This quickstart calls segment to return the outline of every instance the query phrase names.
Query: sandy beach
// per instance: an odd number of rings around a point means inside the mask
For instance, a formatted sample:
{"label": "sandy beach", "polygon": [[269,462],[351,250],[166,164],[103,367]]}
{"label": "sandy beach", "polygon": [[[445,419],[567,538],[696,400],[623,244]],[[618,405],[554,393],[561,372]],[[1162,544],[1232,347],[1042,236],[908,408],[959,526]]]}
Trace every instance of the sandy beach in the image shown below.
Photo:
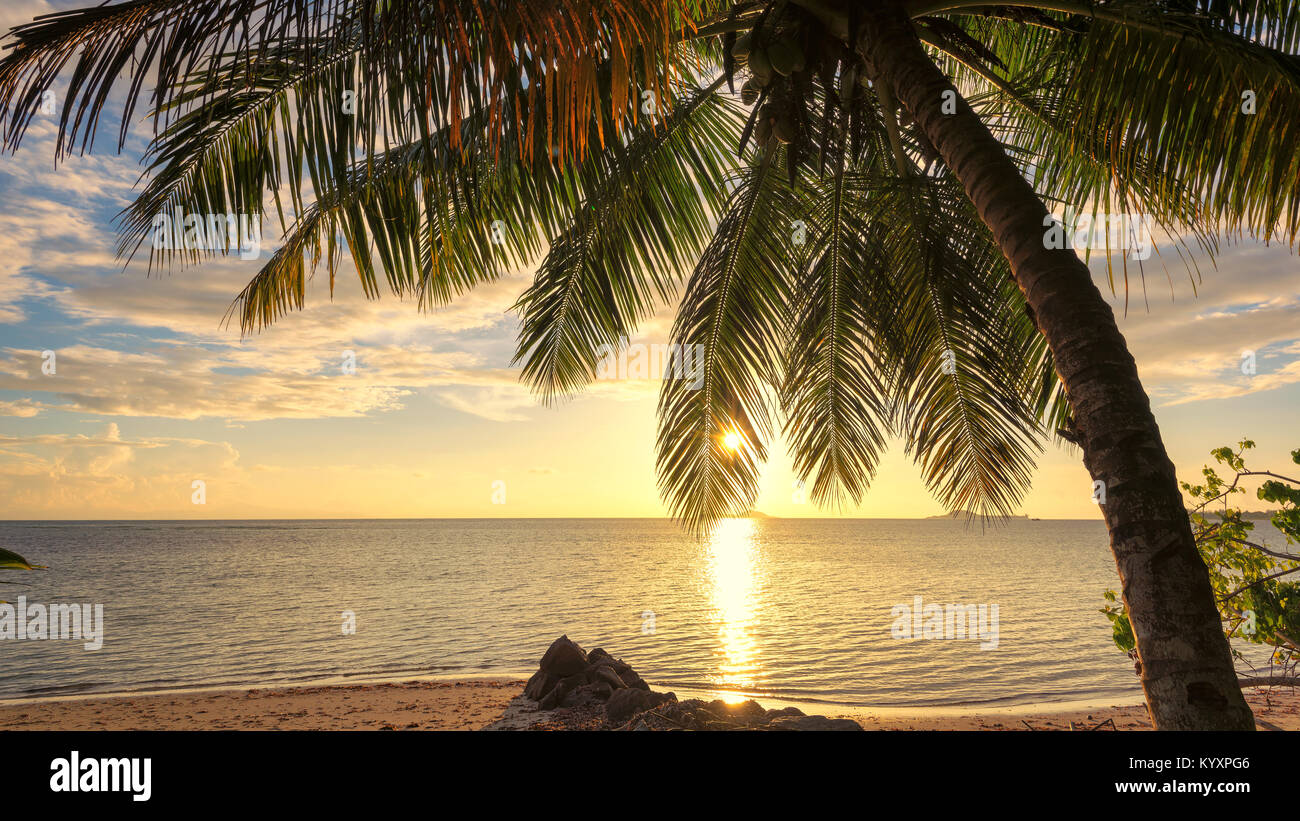
{"label": "sandy beach", "polygon": [[522,691],[524,681],[474,681],[454,682],[419,681],[352,685],[244,689],[0,703],[0,730],[475,730],[501,716],[507,702]]}
{"label": "sandy beach", "polygon": [[[454,682],[419,681],[352,685],[270,688],[0,702],[0,730],[478,730],[502,716],[508,702],[522,691],[524,681],[479,680]],[[902,712],[898,710],[847,712],[832,705],[805,706],[805,711],[853,719],[869,730],[983,730],[993,731],[1064,730],[1150,730],[1145,708],[1139,705],[1069,710],[1038,709],[973,711],[965,713],[949,710]],[[1247,696],[1262,730],[1300,730],[1300,692],[1281,688],[1271,693],[1252,691]]]}
{"label": "sandy beach", "polygon": [[[1145,705],[1128,705],[1083,709],[1067,709],[1037,708],[979,711],[961,715],[945,712],[934,715],[919,714],[914,716],[858,714],[847,716],[856,720],[867,730],[1048,731],[1090,730],[1152,730]],[[1280,688],[1269,694],[1261,690],[1245,693],[1260,730],[1300,730],[1300,692],[1289,688]]]}

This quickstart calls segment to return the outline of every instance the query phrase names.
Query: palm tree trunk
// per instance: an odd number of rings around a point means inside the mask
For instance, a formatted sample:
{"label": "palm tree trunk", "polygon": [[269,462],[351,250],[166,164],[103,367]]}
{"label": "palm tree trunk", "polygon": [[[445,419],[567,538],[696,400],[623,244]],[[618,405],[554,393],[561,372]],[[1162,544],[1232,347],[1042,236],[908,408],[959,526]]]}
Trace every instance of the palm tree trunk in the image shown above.
{"label": "palm tree trunk", "polygon": [[1156,729],[1253,730],[1254,719],[1242,695],[1205,567],[1195,544],[1172,463],[1166,452],[1135,365],[1109,306],[1093,283],[1088,267],[1070,250],[1044,247],[1046,207],[983,123],[958,94],[955,114],[943,113],[944,91],[956,91],[923,50],[910,21],[895,0],[880,0],[864,5],[858,49],[876,76],[888,82],[962,185],[1001,248],[1051,350],[1071,403],[1087,470],[1107,489],[1103,511],[1138,648],[1143,688]]}

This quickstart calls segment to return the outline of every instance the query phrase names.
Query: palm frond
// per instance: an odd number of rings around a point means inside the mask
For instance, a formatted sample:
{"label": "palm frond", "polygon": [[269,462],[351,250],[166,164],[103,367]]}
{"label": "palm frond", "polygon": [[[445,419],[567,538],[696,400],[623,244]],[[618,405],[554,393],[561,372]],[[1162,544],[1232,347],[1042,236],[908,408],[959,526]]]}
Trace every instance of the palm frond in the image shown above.
{"label": "palm frond", "polygon": [[[147,239],[159,214],[183,213],[263,215],[267,193],[274,198],[282,229],[288,229],[280,192],[286,188],[295,214],[303,213],[302,177],[305,167],[306,124],[333,111],[343,91],[355,87],[360,38],[350,26],[351,36],[332,35],[319,42],[294,40],[265,46],[256,65],[239,64],[231,54],[215,57],[215,68],[188,79],[171,104],[181,112],[153,139],[146,153],[148,184],[120,217],[119,256],[132,256]],[[169,263],[173,256],[194,263],[214,249],[169,249],[161,255],[151,248],[150,263]],[[313,165],[319,177],[322,163],[318,160]]]}
{"label": "palm frond", "polygon": [[1085,2],[1042,4],[1057,27],[1012,19],[987,8],[952,9],[964,29],[996,55],[1002,67],[978,66],[968,58],[962,60],[973,72],[1002,90],[1014,104],[1001,111],[1003,135],[1024,148],[1041,192],[1058,194],[1082,208],[1082,199],[1106,208],[1142,210],[1167,227],[1189,228],[1203,249],[1213,252],[1215,235],[1245,234],[1295,243],[1300,224],[1300,68],[1300,5],[1274,0],[1204,0],[1184,3],[1165,0],[1119,0],[1102,4]]}
{"label": "palm frond", "polygon": [[10,569],[27,570],[48,569],[42,565],[34,565],[17,553],[0,547],[0,569]]}
{"label": "palm frond", "polygon": [[[703,532],[720,518],[745,513],[756,499],[760,466],[766,459],[771,426],[768,392],[780,384],[781,341],[788,294],[789,234],[797,214],[789,189],[773,158],[773,151],[744,173],[714,236],[691,276],[672,334],[672,343],[699,351],[701,372],[698,386],[683,378],[664,379],[660,396],[657,464],[661,490],[673,513],[693,532]],[[738,436],[739,446],[732,451],[724,442],[728,433]]]}
{"label": "palm frond", "polygon": [[[541,157],[566,161],[584,157],[589,144],[589,123],[607,111],[615,120],[615,132],[597,134],[597,142],[615,138],[620,129],[637,121],[636,101],[644,89],[668,103],[670,79],[681,74],[675,44],[723,6],[715,0],[632,1],[594,0],[547,0],[531,3],[397,0],[132,0],[122,3],[47,15],[11,31],[12,50],[0,63],[0,98],[6,102],[0,127],[6,149],[15,150],[42,103],[43,95],[66,70],[71,78],[60,116],[56,156],[90,147],[99,119],[114,89],[125,76],[126,95],[120,118],[119,149],[135,119],[146,79],[157,79],[148,110],[159,130],[184,111],[177,98],[200,71],[215,75],[233,66],[257,67],[271,45],[324,43],[328,35],[355,30],[360,37],[355,109],[345,129],[309,131],[312,149],[322,156],[351,154],[353,135],[364,145],[367,157],[449,127],[454,140],[462,118],[472,111],[486,112],[489,132],[502,144],[547,146]],[[599,68],[610,66],[610,84],[601,86]]]}
{"label": "palm frond", "polygon": [[895,419],[910,451],[918,461],[928,487],[946,506],[986,515],[1010,515],[1030,484],[1035,458],[1040,449],[1041,428],[1030,401],[1037,393],[1043,352],[1010,279],[1008,266],[982,224],[971,219],[969,202],[950,176],[896,181],[874,193],[874,216],[897,287],[898,306],[889,330],[899,369],[893,399]]}
{"label": "palm frond", "polygon": [[646,125],[627,145],[611,145],[580,170],[588,194],[574,214],[572,225],[555,239],[537,271],[534,283],[515,305],[523,320],[514,360],[523,363],[522,377],[546,402],[583,387],[594,375],[601,345],[618,351],[639,322],[674,293],[680,272],[690,267],[711,235],[712,222],[725,203],[729,156],[742,124],[732,103],[716,93],[723,79],[678,97],[683,101],[668,114],[663,123]]}
{"label": "palm frond", "polygon": [[810,244],[813,259],[803,266],[794,290],[791,327],[786,345],[786,372],[780,401],[785,415],[784,429],[799,481],[812,481],[810,496],[818,505],[838,504],[846,499],[858,504],[866,491],[891,428],[888,383],[892,369],[873,320],[887,312],[885,306],[893,303],[890,278],[873,275],[875,247],[868,245],[873,232],[855,195],[865,187],[850,167],[845,149],[833,152],[834,166],[829,178],[811,183]]}
{"label": "palm frond", "polygon": [[238,316],[242,333],[260,330],[290,311],[303,308],[306,280],[324,259],[328,268],[332,292],[343,248],[347,249],[367,298],[379,298],[381,278],[394,295],[417,297],[422,307],[439,305],[479,283],[492,280],[540,252],[549,223],[539,220],[536,195],[542,178],[521,180],[518,168],[497,169],[482,163],[467,186],[455,173],[442,173],[438,161],[429,157],[448,147],[450,140],[442,134],[435,141],[414,143],[388,152],[372,162],[359,162],[349,173],[345,184],[324,189],[287,232],[283,244],[237,297],[227,317]]}

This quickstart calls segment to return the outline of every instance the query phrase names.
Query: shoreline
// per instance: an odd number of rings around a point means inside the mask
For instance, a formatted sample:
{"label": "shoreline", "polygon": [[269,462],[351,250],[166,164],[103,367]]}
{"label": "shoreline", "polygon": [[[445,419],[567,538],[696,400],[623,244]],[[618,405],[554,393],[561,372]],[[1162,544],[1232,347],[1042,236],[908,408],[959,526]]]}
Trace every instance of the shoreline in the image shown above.
{"label": "shoreline", "polygon": [[[814,698],[796,698],[766,693],[704,688],[656,682],[652,686],[656,691],[673,692],[681,699],[723,700],[729,702],[755,701],[772,708],[795,707],[802,710],[841,715],[859,714],[896,716],[957,717],[975,714],[1034,713],[1141,706],[1142,692],[1035,701],[1032,696],[1012,696],[991,701],[944,704],[865,704]],[[147,698],[157,696],[180,696],[222,693],[356,687],[395,684],[424,684],[506,682],[526,682],[531,672],[498,669],[492,672],[420,673],[412,671],[383,675],[365,673],[295,678],[272,678],[257,682],[233,681],[150,688],[0,696],[0,708],[44,703]]]}
{"label": "shoreline", "polygon": [[300,679],[270,679],[256,683],[240,682],[228,682],[179,685],[169,687],[39,694],[0,697],[0,708],[36,703],[141,698],[156,696],[323,688],[392,684],[461,682],[465,683],[526,681],[528,674],[509,672],[497,672],[477,674],[461,672],[448,674],[426,674],[402,673],[389,676],[365,674],[325,676]]}
{"label": "shoreline", "polygon": [[[523,678],[461,678],[454,680],[409,679],[383,682],[223,688],[128,694],[88,694],[0,701],[0,731],[93,730],[477,730],[501,717],[511,699],[523,692]],[[873,730],[1041,730],[1098,729],[1134,730],[1151,729],[1142,703],[1099,706],[1077,701],[1027,705],[984,707],[865,707],[759,698],[759,703],[768,708],[791,706],[837,718],[849,718]],[[1300,689],[1278,687],[1271,694],[1252,687],[1246,694],[1262,729],[1300,730]],[[719,696],[715,693],[679,690],[679,698]]]}

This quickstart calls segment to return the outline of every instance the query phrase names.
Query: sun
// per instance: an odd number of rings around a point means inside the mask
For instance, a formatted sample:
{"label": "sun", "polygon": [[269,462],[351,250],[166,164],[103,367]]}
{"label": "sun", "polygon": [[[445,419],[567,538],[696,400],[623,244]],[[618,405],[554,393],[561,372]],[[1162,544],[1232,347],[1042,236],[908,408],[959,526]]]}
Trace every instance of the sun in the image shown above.
{"label": "sun", "polygon": [[732,431],[724,435],[723,442],[724,446],[728,449],[734,451],[738,450],[742,442],[740,435],[736,432]]}

